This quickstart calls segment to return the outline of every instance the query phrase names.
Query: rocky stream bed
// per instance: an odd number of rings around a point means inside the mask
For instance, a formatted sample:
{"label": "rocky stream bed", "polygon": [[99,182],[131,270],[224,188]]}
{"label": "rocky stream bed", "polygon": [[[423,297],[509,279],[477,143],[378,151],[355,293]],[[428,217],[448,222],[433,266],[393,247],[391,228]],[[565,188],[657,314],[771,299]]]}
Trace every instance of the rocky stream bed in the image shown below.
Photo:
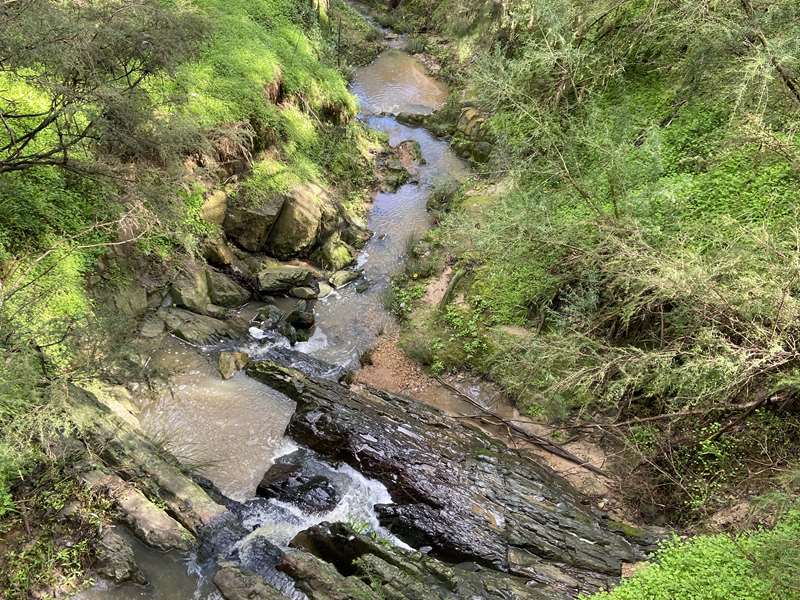
{"label": "rocky stream bed", "polygon": [[[339,383],[390,320],[380,301],[392,274],[401,267],[408,235],[430,227],[425,201],[437,176],[466,177],[468,170],[443,141],[419,126],[401,124],[394,115],[427,114],[443,105],[447,88],[427,75],[421,63],[394,47],[356,74],[352,88],[361,101],[363,120],[388,134],[392,147],[408,144],[422,155],[409,161],[396,152],[387,171],[396,175],[376,197],[369,224],[341,223],[314,252],[319,262],[331,265],[328,275],[304,262],[280,263],[257,257],[262,250],[279,257],[297,245],[312,247],[316,240],[280,222],[297,218],[285,205],[304,206],[303,195],[254,211],[229,207],[221,219],[237,250],[222,245],[209,252],[209,263],[223,266],[228,276],[205,266],[173,284],[168,301],[161,301],[144,320],[143,343],[171,377],[171,387],[152,403],[135,407],[125,394],[74,390],[71,409],[80,425],[80,435],[52,450],[67,456],[86,485],[113,498],[121,522],[101,535],[98,550],[102,580],[78,599],[343,599],[558,599],[606,588],[619,579],[623,564],[642,560],[655,538],[613,521],[529,452],[511,449],[477,428],[406,397],[370,388]],[[154,434],[168,434],[180,461],[151,440]],[[338,263],[342,248],[348,252],[363,245],[353,268]],[[199,467],[188,470],[186,456],[191,453]],[[250,301],[253,289],[261,302],[239,306]],[[317,197],[321,190],[306,189],[303,193]],[[367,241],[364,224],[375,234]]]}

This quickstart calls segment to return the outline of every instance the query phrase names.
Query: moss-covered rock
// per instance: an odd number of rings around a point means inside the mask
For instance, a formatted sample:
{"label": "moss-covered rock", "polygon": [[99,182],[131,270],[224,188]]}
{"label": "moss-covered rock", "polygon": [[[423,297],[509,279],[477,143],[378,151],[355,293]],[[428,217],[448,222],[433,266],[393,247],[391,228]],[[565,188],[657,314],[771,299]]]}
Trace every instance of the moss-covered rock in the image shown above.
{"label": "moss-covered rock", "polygon": [[228,207],[224,223],[225,233],[240,246],[246,250],[253,252],[262,251],[266,246],[273,227],[279,217],[287,199],[284,195],[278,192],[263,195],[258,204],[250,204],[244,199],[238,199],[236,203]]}
{"label": "moss-covered rock", "polygon": [[265,264],[258,274],[257,279],[258,291],[264,294],[270,294],[286,292],[293,288],[309,285],[313,282],[314,278],[313,272],[310,269],[300,266],[277,263]]}
{"label": "moss-covered rock", "polygon": [[210,300],[216,305],[224,307],[237,307],[243,305],[249,300],[251,295],[249,291],[224,274],[208,268],[207,273],[208,288]]}
{"label": "moss-covered rock", "polygon": [[355,257],[355,251],[350,245],[343,241],[340,233],[334,233],[326,239],[324,243],[319,247],[312,257],[315,263],[326,269],[333,271],[338,271],[343,269],[347,266],[352,263]]}

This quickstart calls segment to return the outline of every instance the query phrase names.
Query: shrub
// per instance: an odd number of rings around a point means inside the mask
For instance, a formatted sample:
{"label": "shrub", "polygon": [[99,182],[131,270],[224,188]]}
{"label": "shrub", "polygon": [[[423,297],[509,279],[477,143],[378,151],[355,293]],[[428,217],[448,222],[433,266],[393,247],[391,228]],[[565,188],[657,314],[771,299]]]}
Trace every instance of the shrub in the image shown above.
{"label": "shrub", "polygon": [[592,600],[673,600],[677,598],[692,600],[727,600],[731,599],[772,600],[794,598],[800,596],[800,512],[793,510],[787,514],[774,529],[736,535],[707,535],[685,540],[675,538],[663,545],[650,564],[610,592],[603,592],[591,596]]}

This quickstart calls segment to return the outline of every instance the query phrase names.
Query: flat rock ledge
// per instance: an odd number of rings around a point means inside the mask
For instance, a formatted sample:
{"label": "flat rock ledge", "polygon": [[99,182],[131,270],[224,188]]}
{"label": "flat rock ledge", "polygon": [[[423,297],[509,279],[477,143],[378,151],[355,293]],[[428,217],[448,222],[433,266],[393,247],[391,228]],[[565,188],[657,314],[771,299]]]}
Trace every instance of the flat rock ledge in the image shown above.
{"label": "flat rock ledge", "polygon": [[290,396],[298,405],[287,432],[295,439],[329,460],[346,463],[387,486],[395,504],[375,507],[385,528],[415,548],[430,547],[430,556],[451,563],[474,563],[490,570],[523,578],[551,598],[570,597],[608,587],[620,579],[622,563],[639,561],[645,554],[634,539],[623,536],[619,526],[588,507],[588,502],[564,480],[529,455],[511,450],[477,430],[408,398],[375,390],[356,391],[338,383],[315,378],[268,361],[248,365],[247,374]]}

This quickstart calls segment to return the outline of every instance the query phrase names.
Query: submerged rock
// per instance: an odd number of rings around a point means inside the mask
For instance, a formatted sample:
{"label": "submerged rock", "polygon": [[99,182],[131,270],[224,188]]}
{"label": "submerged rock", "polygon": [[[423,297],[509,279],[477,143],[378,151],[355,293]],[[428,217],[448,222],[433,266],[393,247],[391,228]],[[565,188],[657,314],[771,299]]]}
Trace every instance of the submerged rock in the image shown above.
{"label": "submerged rock", "polygon": [[298,450],[292,453],[278,458],[262,479],[257,489],[257,495],[266,498],[274,498],[295,505],[307,513],[324,513],[333,510],[340,500],[340,492],[329,477],[334,474],[329,471],[307,451]]}
{"label": "submerged rock", "polygon": [[357,392],[335,383],[316,379],[274,364],[257,362],[248,368],[249,375],[283,392],[299,404],[287,430],[292,437],[327,458],[345,462],[386,485],[396,504],[376,507],[383,524],[413,547],[430,546],[435,557],[454,562],[472,561],[489,568],[525,577],[551,590],[555,597],[595,591],[615,582],[620,575],[622,562],[633,562],[642,554],[602,519],[584,507],[584,498],[560,477],[528,455],[512,451],[480,431],[472,429],[438,411],[401,396],[373,390]]}
{"label": "submerged rock", "polygon": [[227,352],[221,352],[218,358],[218,367],[221,377],[226,380],[230,379],[247,365],[249,358],[247,354],[243,352]]}

